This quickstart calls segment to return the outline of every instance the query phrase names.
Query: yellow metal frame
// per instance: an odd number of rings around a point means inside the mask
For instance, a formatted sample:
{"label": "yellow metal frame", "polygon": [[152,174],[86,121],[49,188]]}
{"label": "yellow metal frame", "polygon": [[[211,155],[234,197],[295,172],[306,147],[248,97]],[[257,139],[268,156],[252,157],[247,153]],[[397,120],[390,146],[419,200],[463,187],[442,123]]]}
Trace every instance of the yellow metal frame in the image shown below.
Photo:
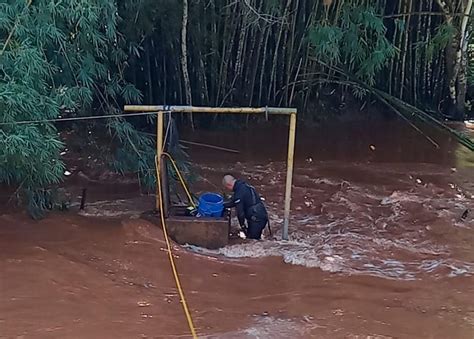
{"label": "yellow metal frame", "polygon": [[[127,112],[157,112],[157,159],[160,160],[163,150],[163,140],[164,112],[179,113],[203,113],[226,114],[257,114],[280,115],[285,115],[289,116],[289,135],[288,144],[287,167],[286,183],[285,188],[284,222],[282,232],[282,238],[288,241],[288,231],[290,214],[292,182],[293,175],[294,161],[295,138],[296,132],[296,118],[297,110],[294,108],[282,108],[272,107],[252,108],[248,107],[236,108],[213,107],[180,106],[148,105],[126,105],[123,109]],[[159,204],[158,199],[156,204]]]}

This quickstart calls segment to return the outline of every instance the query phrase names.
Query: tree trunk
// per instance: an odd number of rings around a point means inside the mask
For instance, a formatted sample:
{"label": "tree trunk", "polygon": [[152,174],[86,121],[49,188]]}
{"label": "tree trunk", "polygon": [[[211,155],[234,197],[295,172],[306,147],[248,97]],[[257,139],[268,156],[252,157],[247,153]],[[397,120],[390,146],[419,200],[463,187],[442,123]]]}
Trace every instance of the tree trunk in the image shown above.
{"label": "tree trunk", "polygon": [[149,41],[148,46],[148,47],[146,51],[146,65],[147,79],[148,99],[149,104],[152,105],[154,104],[153,91],[151,64],[150,57],[151,59],[150,52],[151,48],[151,44]]}
{"label": "tree trunk", "polygon": [[399,98],[403,100],[404,98],[404,91],[406,84],[405,75],[406,77],[406,64],[407,56],[410,51],[408,47],[409,38],[410,30],[410,24],[412,8],[412,1],[408,0],[405,4],[404,11],[405,13],[409,13],[405,24],[405,28],[403,48],[403,53],[401,65],[401,77],[400,84]]}
{"label": "tree trunk", "polygon": [[[188,0],[183,0],[183,14],[182,18],[181,41],[181,53],[182,51],[181,60],[182,71],[185,89],[186,105],[192,105],[192,96],[191,87],[188,69],[188,64],[187,57],[188,59],[187,46],[187,35],[188,13]],[[192,128],[194,129],[194,125],[192,113],[190,112],[189,117]]]}
{"label": "tree trunk", "polygon": [[[270,103],[272,99],[274,101],[276,97],[277,85],[277,74],[276,74],[278,62],[278,55],[281,47],[281,43],[285,27],[285,23],[286,23],[288,18],[291,4],[292,0],[288,0],[286,4],[283,17],[286,22],[281,24],[275,48],[273,59],[273,63],[271,71],[267,99],[267,103]],[[284,41],[283,43],[285,44],[288,42]],[[272,94],[272,88],[273,90],[273,97]]]}
{"label": "tree trunk", "polygon": [[[423,99],[425,100],[432,97],[431,86],[434,72],[433,68],[434,62],[433,64],[432,58],[429,58],[425,49],[424,54],[424,63],[425,65],[423,73]],[[432,21],[431,16],[427,16],[426,21],[427,19],[427,24],[425,25],[426,41],[430,41],[431,37],[431,27],[432,27],[431,23]],[[429,11],[433,12],[433,2],[430,3]]]}
{"label": "tree trunk", "polygon": [[[464,15],[462,18],[457,34],[452,37],[452,41],[446,46],[446,72],[448,80],[449,103],[447,111],[450,116],[456,120],[463,120],[465,115],[465,103],[467,87],[466,72],[468,68],[463,65],[467,63],[467,28],[473,0],[463,0],[462,6]],[[445,14],[447,24],[455,25],[455,19],[449,5],[443,0],[436,0]]]}
{"label": "tree trunk", "polygon": [[460,32],[460,43],[458,47],[457,60],[458,67],[457,82],[457,93],[456,102],[457,106],[455,119],[459,120],[463,120],[465,117],[465,105],[467,89],[467,78],[466,71],[467,73],[468,47],[468,36],[469,38],[468,25],[469,17],[472,8],[473,0],[468,0],[465,7],[464,16],[462,20]]}
{"label": "tree trunk", "polygon": [[244,58],[244,49],[246,42],[247,15],[243,14],[242,8],[240,14],[242,18],[240,29],[238,37],[238,44],[236,57],[234,65],[234,75],[229,92],[226,96],[227,97],[230,95],[232,99],[232,103],[235,99],[233,97],[234,93],[238,92],[241,94],[240,89],[241,91],[242,77],[242,73]]}

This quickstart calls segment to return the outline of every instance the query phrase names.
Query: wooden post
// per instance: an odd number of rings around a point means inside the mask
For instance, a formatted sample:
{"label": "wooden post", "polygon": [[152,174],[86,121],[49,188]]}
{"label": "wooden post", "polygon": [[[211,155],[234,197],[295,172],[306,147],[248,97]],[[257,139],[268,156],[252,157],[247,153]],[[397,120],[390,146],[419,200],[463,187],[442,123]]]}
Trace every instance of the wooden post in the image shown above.
{"label": "wooden post", "polygon": [[85,206],[86,200],[87,189],[85,188],[83,188],[82,191],[81,201],[80,206],[80,210],[84,210]]}
{"label": "wooden post", "polygon": [[288,232],[290,212],[291,200],[292,179],[293,175],[294,152],[295,144],[296,122],[296,113],[292,113],[290,116],[289,137],[288,150],[286,183],[285,194],[284,217],[284,221],[282,233],[282,237],[284,240],[288,240]]}
{"label": "wooden post", "polygon": [[[161,158],[163,147],[163,132],[164,120],[163,113],[164,112],[161,111],[157,112],[157,130],[156,151],[158,170],[161,171]],[[159,211],[160,209],[160,198],[159,194],[158,183],[157,184],[156,205],[155,205],[157,210]],[[159,178],[156,179],[159,180]]]}

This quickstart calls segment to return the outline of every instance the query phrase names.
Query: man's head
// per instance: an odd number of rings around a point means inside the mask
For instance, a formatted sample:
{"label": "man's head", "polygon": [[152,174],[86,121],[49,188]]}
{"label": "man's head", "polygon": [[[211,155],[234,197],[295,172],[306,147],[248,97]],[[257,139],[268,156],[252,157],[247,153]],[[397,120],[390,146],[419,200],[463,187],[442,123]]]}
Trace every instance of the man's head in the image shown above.
{"label": "man's head", "polygon": [[236,181],[235,177],[229,174],[226,174],[223,178],[222,183],[225,189],[232,191],[234,187],[234,185]]}

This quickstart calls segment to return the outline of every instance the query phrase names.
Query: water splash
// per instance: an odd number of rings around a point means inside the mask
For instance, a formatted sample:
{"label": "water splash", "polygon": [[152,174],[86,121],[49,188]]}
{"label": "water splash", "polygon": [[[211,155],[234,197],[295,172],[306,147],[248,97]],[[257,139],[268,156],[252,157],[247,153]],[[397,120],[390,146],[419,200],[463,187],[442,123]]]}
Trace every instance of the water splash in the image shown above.
{"label": "water splash", "polygon": [[224,333],[219,333],[206,336],[202,338],[212,339],[216,338],[229,339],[245,339],[268,338],[282,339],[291,338],[307,338],[310,334],[311,330],[322,326],[317,325],[313,320],[297,319],[285,319],[269,316],[259,316],[255,315],[255,319],[252,325],[244,329],[236,331]]}
{"label": "water splash", "polygon": [[[474,223],[472,219],[460,223],[458,214],[473,204],[470,193],[459,194],[460,189],[458,185],[451,187],[444,179],[445,173],[432,166],[425,172],[413,171],[412,175],[390,168],[390,177],[386,184],[368,184],[366,179],[382,169],[365,168],[363,182],[346,178],[321,178],[316,168],[304,168],[296,171],[293,202],[294,210],[291,221],[290,241],[261,241],[228,246],[216,251],[210,251],[189,247],[194,251],[205,251],[209,254],[233,258],[257,258],[271,256],[281,257],[285,263],[347,274],[363,274],[392,279],[414,280],[424,275],[440,278],[474,274],[474,256],[459,256],[455,253],[468,252],[466,239],[470,239]],[[274,192],[276,186],[284,187],[284,166],[280,163],[272,163],[248,170],[241,164],[235,165],[242,175],[250,178],[267,198],[267,204],[276,238],[281,239],[280,228],[283,222],[281,207],[282,196]],[[460,234],[455,238],[451,235],[454,229]],[[213,167],[212,171],[220,170]]]}

